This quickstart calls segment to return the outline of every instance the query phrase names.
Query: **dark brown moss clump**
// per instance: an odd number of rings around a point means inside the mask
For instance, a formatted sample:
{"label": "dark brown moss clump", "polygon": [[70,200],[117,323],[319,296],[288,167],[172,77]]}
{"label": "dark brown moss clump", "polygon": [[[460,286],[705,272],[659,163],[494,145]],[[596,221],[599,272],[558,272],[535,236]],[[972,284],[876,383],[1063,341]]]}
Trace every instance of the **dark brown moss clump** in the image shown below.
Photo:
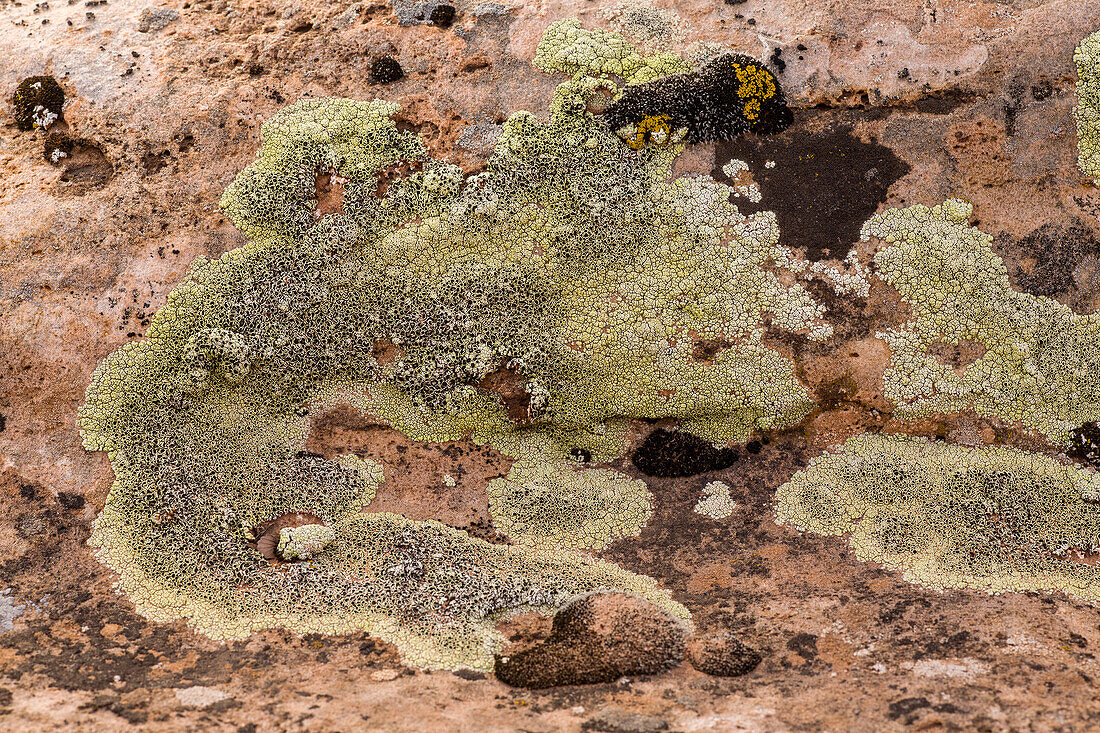
{"label": "dark brown moss clump", "polygon": [[75,142],[68,134],[57,132],[49,132],[45,138],[43,150],[43,157],[49,162],[53,164],[59,164],[62,160],[71,156],[75,146]]}
{"label": "dark brown moss clump", "polygon": [[658,429],[649,435],[632,457],[633,464],[646,475],[663,478],[691,476],[707,472],[726,469],[739,459],[739,451],[734,448],[717,448],[702,438],[683,432]]}
{"label": "dark brown moss clump", "polygon": [[404,76],[403,69],[397,61],[389,56],[382,56],[373,62],[370,72],[371,78],[378,83],[387,84],[398,80]]}
{"label": "dark brown moss clump", "polygon": [[1100,427],[1094,422],[1088,422],[1072,430],[1070,444],[1067,454],[1072,457],[1083,461],[1096,468],[1100,468]]}
{"label": "dark brown moss clump", "polygon": [[680,664],[686,652],[688,629],[684,624],[653,604],[632,595],[617,593],[598,593],[580,597],[562,608],[554,618],[551,635],[541,644],[509,656],[496,656],[495,674],[502,681],[512,686],[535,689],[574,684],[589,684],[614,681],[624,676],[662,673]]}
{"label": "dark brown moss clump", "polygon": [[439,4],[431,12],[430,19],[433,24],[439,27],[449,27],[453,23],[456,12],[454,6],[446,4]]}
{"label": "dark brown moss clump", "polygon": [[13,111],[16,124],[19,130],[28,131],[36,127],[48,127],[52,122],[61,117],[65,97],[63,89],[52,76],[34,76],[25,79],[19,84],[12,97]]}
{"label": "dark brown moss clump", "polygon": [[730,140],[747,132],[770,134],[783,131],[791,125],[793,117],[775,75],[756,59],[738,54],[725,54],[712,60],[698,71],[661,78],[648,83],[626,88],[622,97],[607,109],[605,118],[610,128],[616,130],[628,125],[638,125],[647,119],[664,119],[671,130],[686,128],[686,141],[690,143]]}

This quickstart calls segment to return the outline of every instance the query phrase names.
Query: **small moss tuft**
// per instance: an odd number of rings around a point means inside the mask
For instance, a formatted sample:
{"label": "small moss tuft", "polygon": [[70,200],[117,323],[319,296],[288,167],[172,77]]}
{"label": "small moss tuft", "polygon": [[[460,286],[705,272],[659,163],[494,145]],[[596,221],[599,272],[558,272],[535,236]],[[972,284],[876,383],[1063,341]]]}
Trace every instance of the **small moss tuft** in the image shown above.
{"label": "small moss tuft", "polygon": [[17,128],[23,131],[28,131],[37,128],[48,128],[61,117],[65,99],[64,91],[53,77],[43,75],[26,78],[18,85],[12,97],[13,113]]}
{"label": "small moss tuft", "polygon": [[400,79],[404,76],[404,72],[398,61],[389,56],[381,56],[372,63],[370,71],[370,75],[373,81],[383,84],[388,84],[396,81]]}

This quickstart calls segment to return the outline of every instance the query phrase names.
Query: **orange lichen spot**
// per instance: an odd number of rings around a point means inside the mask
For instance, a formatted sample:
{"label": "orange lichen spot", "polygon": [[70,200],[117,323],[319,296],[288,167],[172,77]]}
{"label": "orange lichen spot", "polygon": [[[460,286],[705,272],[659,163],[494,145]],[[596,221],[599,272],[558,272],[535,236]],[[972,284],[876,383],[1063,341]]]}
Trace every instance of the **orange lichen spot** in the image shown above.
{"label": "orange lichen spot", "polygon": [[635,150],[639,150],[649,143],[658,144],[665,144],[670,140],[672,132],[670,118],[666,115],[646,115],[636,126],[636,131],[633,136],[625,140],[628,146]]}
{"label": "orange lichen spot", "polygon": [[746,118],[751,121],[755,121],[760,115],[762,101],[772,98],[776,93],[777,89],[773,77],[762,67],[739,64],[734,64],[733,69],[737,76],[739,83],[738,96],[745,100],[743,111]]}

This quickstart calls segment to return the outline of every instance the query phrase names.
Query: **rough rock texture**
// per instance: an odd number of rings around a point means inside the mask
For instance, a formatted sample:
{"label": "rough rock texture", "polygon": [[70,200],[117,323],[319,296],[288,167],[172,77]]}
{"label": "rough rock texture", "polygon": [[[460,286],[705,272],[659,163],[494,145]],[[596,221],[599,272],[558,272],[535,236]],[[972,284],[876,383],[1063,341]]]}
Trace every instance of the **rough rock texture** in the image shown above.
{"label": "rough rock texture", "polygon": [[[81,448],[74,419],[93,368],[105,355],[139,336],[197,256],[216,257],[244,241],[216,207],[224,187],[256,156],[260,122],[304,96],[382,97],[401,103],[400,127],[417,131],[431,151],[474,173],[483,167],[499,125],[515,109],[543,110],[559,78],[529,64],[547,24],[571,16],[595,26],[618,2],[458,3],[452,25],[433,23],[434,2],[168,1],[164,12],[135,3],[0,2],[0,98],[10,100],[23,78],[51,74],[66,93],[64,115],[47,130],[20,131],[10,105],[0,115],[0,586],[0,726],[14,730],[178,730],[577,731],[665,725],[671,730],[1086,730],[1097,727],[1098,608],[1062,595],[932,592],[852,556],[842,539],[804,535],[773,523],[773,492],[824,448],[871,429],[934,436],[963,444],[996,442],[1054,454],[1058,450],[1014,424],[964,414],[903,423],[882,395],[882,370],[890,354],[873,333],[908,320],[896,293],[876,279],[866,296],[840,296],[822,279],[808,282],[837,332],[825,344],[771,332],[764,339],[795,361],[818,406],[802,423],[703,475],[649,477],[623,459],[620,469],[648,483],[656,514],[639,536],[618,541],[598,556],[655,578],[692,612],[699,629],[725,629],[764,656],[753,672],[714,678],[683,663],[668,673],[584,686],[521,691],[481,674],[414,671],[388,646],[362,635],[298,637],[273,630],[227,645],[139,617],[84,544],[113,478],[106,456]],[[677,44],[691,58],[707,58],[707,43],[770,62],[796,115],[792,128],[774,138],[692,146],[677,160],[677,172],[721,175],[731,157],[747,160],[764,199],[804,255],[834,263],[849,249],[867,260],[863,244],[822,239],[818,217],[836,215],[837,181],[849,181],[845,155],[817,155],[821,145],[868,153],[858,208],[874,211],[959,196],[975,205],[970,223],[993,235],[1015,286],[1089,313],[1100,307],[1100,191],[1076,170],[1073,48],[1100,25],[1100,5],[1073,0],[832,2],[659,2],[681,17]],[[489,520],[485,483],[508,472],[510,459],[473,443],[417,444],[381,425],[337,415],[316,423],[309,448],[327,456],[359,448],[395,469],[369,509],[440,521],[501,543]],[[727,483],[738,510],[717,522],[692,511],[706,483]],[[371,79],[371,62],[385,55],[397,60],[405,76],[385,85]],[[534,645],[551,633],[548,621],[514,633]],[[798,179],[801,164],[822,186]],[[769,159],[764,141],[787,152]],[[654,427],[639,424],[637,445]]]}
{"label": "rough rock texture", "polygon": [[674,668],[684,658],[689,631],[683,623],[649,602],[624,594],[599,593],[583,596],[560,609],[555,616],[550,636],[540,643],[521,651],[508,651],[497,659],[494,671],[498,679],[517,687],[537,689],[567,685],[613,682],[624,676],[655,674]]}

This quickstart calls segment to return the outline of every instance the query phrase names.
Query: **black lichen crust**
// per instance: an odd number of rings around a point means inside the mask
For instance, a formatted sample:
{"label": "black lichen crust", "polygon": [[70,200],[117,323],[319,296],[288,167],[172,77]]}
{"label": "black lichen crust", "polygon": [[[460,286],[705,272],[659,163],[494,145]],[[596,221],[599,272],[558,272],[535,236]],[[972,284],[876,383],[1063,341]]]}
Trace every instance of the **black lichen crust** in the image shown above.
{"label": "black lichen crust", "polygon": [[703,438],[683,432],[658,429],[649,435],[632,456],[632,463],[646,475],[663,478],[684,477],[727,468],[739,459],[739,451],[734,448],[717,448]]}
{"label": "black lichen crust", "polygon": [[43,123],[52,117],[55,119],[61,116],[65,97],[63,89],[52,76],[33,76],[25,79],[19,84],[12,96],[13,114],[17,128],[22,131],[32,130],[36,125],[42,127],[48,126],[49,122]]}
{"label": "black lichen crust", "polygon": [[730,140],[747,132],[770,134],[786,130],[793,121],[793,113],[787,105],[781,88],[773,73],[757,60],[741,54],[726,54],[713,59],[698,71],[661,78],[648,83],[626,88],[622,97],[606,110],[605,119],[611,129],[616,130],[626,126],[639,124],[647,118],[667,118],[671,130],[686,128],[685,140],[690,143]]}
{"label": "black lichen crust", "polygon": [[845,126],[813,133],[799,128],[775,137],[746,136],[716,145],[714,177],[721,182],[729,179],[721,169],[731,158],[747,162],[762,195],[762,201],[755,203],[743,198],[736,200],[741,212],[774,211],[786,245],[795,249],[804,248],[808,258],[815,261],[830,258],[843,259],[859,239],[862,225],[887,200],[891,185],[909,172],[910,167],[889,148],[872,141],[864,142]]}

